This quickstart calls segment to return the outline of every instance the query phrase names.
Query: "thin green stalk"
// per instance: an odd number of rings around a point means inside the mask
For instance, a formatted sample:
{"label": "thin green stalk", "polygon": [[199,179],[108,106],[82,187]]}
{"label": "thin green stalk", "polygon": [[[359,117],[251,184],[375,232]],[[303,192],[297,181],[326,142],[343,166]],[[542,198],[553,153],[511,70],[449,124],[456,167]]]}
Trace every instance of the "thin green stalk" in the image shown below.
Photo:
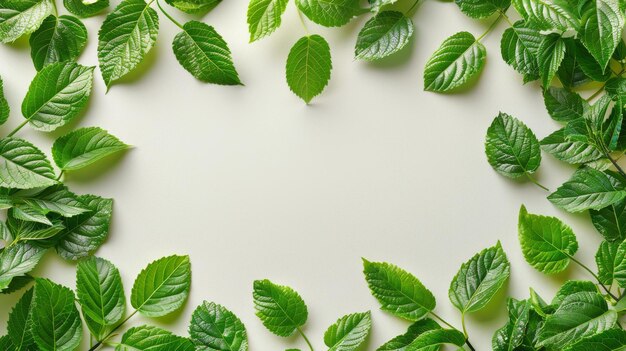
{"label": "thin green stalk", "polygon": [[544,190],[549,192],[550,190],[546,187],[541,184],[536,180],[530,174],[526,173],[527,178],[533,183]]}
{"label": "thin green stalk", "polygon": [[569,258],[589,273],[596,279],[598,283],[609,296],[617,302],[618,301],[619,301],[618,297],[613,294],[601,281],[600,279],[594,272],[581,262],[576,259],[570,255],[568,255]]}
{"label": "thin green stalk", "polygon": [[298,326],[297,330],[298,332],[303,338],[309,347],[311,351],[314,351],[313,347],[309,340],[302,330]]}
{"label": "thin green stalk", "polygon": [[500,13],[500,14],[511,27],[515,26],[514,25],[514,24],[506,14],[504,10],[501,9],[497,11]]}
{"label": "thin green stalk", "polygon": [[605,156],[613,165],[616,169],[620,175],[626,179],[626,172],[619,165],[616,160],[615,160],[611,157],[610,152],[604,143],[600,143],[603,152]]}
{"label": "thin green stalk", "polygon": [[65,171],[62,170],[59,174],[59,175],[56,179],[57,181],[61,181],[60,180],[63,176]]}
{"label": "thin green stalk", "polygon": [[503,14],[501,13],[496,20],[494,20],[487,30],[478,38],[477,39],[476,41],[479,42],[493,30],[503,17]]}
{"label": "thin green stalk", "polygon": [[137,313],[137,310],[136,310],[132,313],[115,327],[103,338],[91,347],[88,351],[94,351],[98,349],[103,343],[107,341],[107,339],[113,335],[114,333]]}
{"label": "thin green stalk", "polygon": [[306,25],[303,14],[302,13],[300,10],[301,9],[297,9],[298,16],[302,27],[306,34],[309,35],[309,31]]}
{"label": "thin green stalk", "polygon": [[588,102],[589,102],[595,98],[603,92],[605,88],[605,87],[604,83],[600,88],[589,97],[585,100]]}
{"label": "thin green stalk", "polygon": [[422,0],[416,0],[410,8],[405,12],[405,16],[409,17],[410,16],[412,15],[412,12],[421,1]]}
{"label": "thin green stalk", "polygon": [[54,16],[58,18],[59,17],[57,5],[55,0],[52,1]]}
{"label": "thin green stalk", "polygon": [[430,315],[432,316],[444,324],[451,328],[456,330],[458,328],[456,328],[439,316],[433,312],[431,310]]}
{"label": "thin green stalk", "polygon": [[26,120],[19,125],[11,132],[6,136],[8,137],[12,137],[14,135],[25,126],[28,122],[28,120]]}
{"label": "thin green stalk", "polygon": [[185,30],[184,29],[183,25],[181,24],[176,20],[168,13],[165,11],[158,0],[156,0],[157,5],[158,7],[165,16],[173,23],[181,29]]}
{"label": "thin green stalk", "polygon": [[466,339],[468,339],[468,334],[466,329],[465,320],[465,313],[462,313],[461,316],[461,321],[463,333],[464,334]]}

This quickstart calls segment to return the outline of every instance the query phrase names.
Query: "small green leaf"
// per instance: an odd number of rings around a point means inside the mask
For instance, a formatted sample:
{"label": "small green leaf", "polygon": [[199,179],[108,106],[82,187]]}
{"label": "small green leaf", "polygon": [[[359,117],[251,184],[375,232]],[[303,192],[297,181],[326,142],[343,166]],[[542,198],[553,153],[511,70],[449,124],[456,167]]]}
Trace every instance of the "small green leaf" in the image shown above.
{"label": "small green leaf", "polygon": [[296,4],[299,10],[307,16],[312,21],[318,24],[328,27],[338,27],[347,24],[352,18],[365,12],[365,10],[360,7],[358,0],[296,0]]}
{"label": "small green leaf", "polygon": [[413,35],[414,28],[413,22],[401,12],[391,11],[384,11],[379,13],[368,21],[361,30],[358,35],[355,50],[355,58],[372,61],[384,58],[393,54],[404,48],[409,42]]}
{"label": "small green leaf", "polygon": [[544,89],[548,89],[560,66],[565,56],[566,48],[565,42],[563,40],[560,35],[555,34],[551,34],[544,37],[538,49],[538,64],[541,78]]}
{"label": "small green leaf", "polygon": [[39,29],[31,35],[29,41],[31,48],[31,56],[36,69],[40,70],[45,66],[57,62],[75,61],[79,57],[87,42],[87,31],[84,25],[78,18],[71,16],[64,16],[56,17],[52,15],[45,19]]}
{"label": "small green leaf", "polygon": [[308,312],[306,304],[297,292],[289,287],[275,284],[268,280],[256,280],[253,286],[253,296],[256,314],[261,320],[264,326],[270,331],[278,336],[287,337],[291,335],[295,330],[304,325],[308,317]]}
{"label": "small green leaf", "polygon": [[564,162],[571,164],[584,164],[598,160],[604,157],[604,154],[594,145],[579,141],[572,141],[568,140],[564,129],[560,129],[540,141],[541,148],[545,151],[549,153],[554,157]]}
{"label": "small green leaf", "polygon": [[492,339],[492,347],[493,351],[512,351],[521,346],[526,336],[527,327],[530,317],[530,302],[526,300],[524,301],[520,301],[510,298],[509,298],[507,303],[508,309],[508,321],[505,326],[497,330]]}
{"label": "small green leaf", "polygon": [[598,249],[595,257],[598,269],[598,275],[600,283],[610,286],[619,274],[621,279],[626,278],[626,245],[621,245],[624,243],[603,241]]}
{"label": "small green leaf", "polygon": [[438,323],[431,319],[423,319],[412,324],[408,329],[406,333],[395,337],[381,346],[375,351],[406,351],[407,347],[419,336],[425,332],[441,328]]}
{"label": "small green leaf", "polygon": [[626,347],[626,330],[610,329],[598,334],[585,338],[578,342],[566,348],[565,351],[590,351],[588,350],[617,351],[624,350]]}
{"label": "small green leaf", "polygon": [[587,167],[577,170],[571,178],[554,192],[548,198],[554,205],[569,212],[579,212],[590,209],[599,210],[618,202],[626,197],[626,190],[618,190],[617,180],[603,172],[590,168]]}
{"label": "small green leaf", "polygon": [[0,187],[20,189],[29,189],[39,187],[47,187],[56,183],[54,172],[50,163],[44,154],[40,150],[30,143],[22,139],[10,138],[0,139]]}
{"label": "small green leaf", "polygon": [[66,124],[77,116],[85,107],[91,93],[94,67],[85,67],[73,62],[52,63],[43,68],[34,78],[22,103],[22,114],[34,129],[42,131],[52,131]]}
{"label": "small green leaf", "polygon": [[621,200],[600,210],[590,210],[591,221],[600,234],[602,234],[605,239],[612,242],[615,241],[623,241],[626,237],[626,200]]}
{"label": "small green leaf", "polygon": [[590,106],[579,94],[566,89],[554,87],[550,87],[544,91],[544,101],[547,111],[554,120],[561,122],[568,122],[583,117],[586,109]]}
{"label": "small green leaf", "polygon": [[286,77],[288,85],[293,92],[307,103],[322,92],[330,79],[332,67],[330,48],[328,44],[324,38],[318,35],[312,35],[303,37],[297,41],[291,49],[287,59],[286,68]]}
{"label": "small green leaf", "polygon": [[31,308],[33,294],[33,290],[32,288],[27,291],[22,296],[11,312],[7,324],[7,331],[9,337],[16,350],[35,350],[36,347],[31,330],[32,319]]}
{"label": "small green leaf", "polygon": [[227,44],[221,36],[216,32],[214,28],[204,23],[196,21],[189,21],[183,25],[183,32],[177,34],[173,42],[173,50],[176,57],[181,65],[196,78],[204,82],[225,85],[242,85],[232,60],[231,53]]}
{"label": "small green leaf", "polygon": [[449,345],[457,346],[458,350],[462,350],[462,346],[465,344],[466,340],[465,336],[460,331],[449,329],[435,329],[424,333],[417,337],[406,349],[406,351],[425,351],[438,350],[440,346]]}
{"label": "small green leaf", "polygon": [[188,256],[171,256],[162,258],[151,263],[142,271],[135,280],[132,290],[131,297],[131,305],[140,313],[148,317],[159,317],[164,316],[180,308],[188,297],[191,280],[191,268]]}
{"label": "small green leaf", "polygon": [[28,273],[33,270],[45,253],[45,249],[25,243],[17,243],[0,251],[0,291],[7,289],[13,278],[24,276]]}
{"label": "small green leaf", "polygon": [[364,342],[369,334],[371,327],[371,316],[369,311],[364,313],[356,313],[343,316],[327,329],[324,335],[324,343],[329,347],[329,351],[353,351],[358,349]]}
{"label": "small green leaf", "polygon": [[71,171],[79,169],[89,165],[103,158],[120,151],[126,150],[129,146],[107,132],[107,131],[97,127],[90,127],[77,129],[57,139],[54,143],[52,149],[52,156],[57,166],[64,171]]}
{"label": "small green leaf", "polygon": [[17,191],[8,196],[11,202],[19,206],[26,206],[44,215],[51,213],[55,213],[65,217],[71,217],[91,211],[86,206],[79,201],[77,195],[71,192],[63,184],[58,184],[50,187],[37,189]]}
{"label": "small green leaf", "polygon": [[565,88],[572,89],[587,83],[590,81],[589,77],[584,73],[577,57],[576,41],[572,38],[565,38],[566,49],[566,53],[557,74],[560,81]]}
{"label": "small green leaf", "polygon": [[166,0],[166,3],[184,12],[191,14],[198,14],[210,11],[218,5],[222,0]]}
{"label": "small green leaf", "polygon": [[446,92],[462,86],[481,71],[484,65],[486,57],[486,50],[483,44],[476,40],[476,39],[470,32],[459,32],[445,40],[430,58],[426,64],[424,71],[424,89],[428,91],[439,92]]}
{"label": "small green leaf", "polygon": [[473,18],[480,19],[488,17],[499,11],[503,12],[510,6],[511,0],[455,0],[461,11],[468,16]]}
{"label": "small green leaf", "polygon": [[7,121],[9,117],[10,109],[9,105],[4,95],[4,91],[3,82],[1,78],[0,79],[0,125],[4,124]]}
{"label": "small green leaf", "polygon": [[524,257],[529,264],[541,272],[548,274],[552,274],[561,272],[567,268],[571,257],[575,254],[578,249],[578,244],[575,236],[571,228],[563,223],[558,218],[531,214],[527,212],[526,208],[522,205],[520,209],[518,226],[519,230],[519,238]]}
{"label": "small green leaf", "polygon": [[247,21],[249,28],[250,38],[250,42],[256,41],[273,33],[281,24],[281,18],[286,8],[288,0],[250,0],[247,13]]}
{"label": "small green leaf", "polygon": [[504,31],[501,42],[501,53],[503,60],[521,74],[535,77],[539,77],[539,69],[537,57],[538,50],[542,40],[542,36],[539,30],[526,26],[523,21],[518,21],[511,27]]}
{"label": "small green leaf", "polygon": [[170,332],[157,327],[144,325],[129,329],[123,334],[121,342],[115,348],[116,351],[188,351],[194,351],[194,345],[189,339],[174,335]]}
{"label": "small green leaf", "polygon": [[372,294],[381,304],[381,309],[391,313],[396,316],[412,321],[417,321],[423,319],[435,308],[436,304],[435,298],[431,292],[414,276],[406,271],[394,265],[387,263],[370,262],[363,259],[365,277]]}
{"label": "small green leaf", "polygon": [[94,16],[98,14],[104,10],[109,7],[109,0],[98,0],[86,2],[82,0],[63,0],[63,3],[66,9],[71,13],[77,16],[82,18]]}
{"label": "small green leaf", "polygon": [[606,68],[614,52],[621,40],[623,27],[625,22],[623,13],[619,6],[618,1],[612,0],[596,0],[590,2],[583,16],[584,20],[581,29],[580,41],[589,51],[600,65],[602,69]]}
{"label": "small green leaf", "polygon": [[189,332],[192,341],[195,345],[197,350],[210,351],[248,351],[247,335],[245,327],[236,315],[221,305],[206,301],[194,310],[189,328]]}
{"label": "small green leaf", "polygon": [[48,247],[46,239],[55,238],[64,228],[63,224],[59,220],[55,220],[51,225],[25,220],[16,216],[15,208],[8,211],[7,225],[9,228],[16,241],[38,241],[39,246]]}
{"label": "small green leaf", "polygon": [[512,4],[524,20],[530,25],[540,30],[546,31],[551,30],[565,31],[578,28],[579,24],[574,15],[569,11],[561,6],[562,1],[558,3],[544,0],[512,0]]}
{"label": "small green leaf", "polygon": [[5,43],[12,42],[24,35],[31,33],[36,30],[47,16],[51,13],[53,6],[51,0],[13,0],[11,1],[3,1],[0,5],[0,42]]}

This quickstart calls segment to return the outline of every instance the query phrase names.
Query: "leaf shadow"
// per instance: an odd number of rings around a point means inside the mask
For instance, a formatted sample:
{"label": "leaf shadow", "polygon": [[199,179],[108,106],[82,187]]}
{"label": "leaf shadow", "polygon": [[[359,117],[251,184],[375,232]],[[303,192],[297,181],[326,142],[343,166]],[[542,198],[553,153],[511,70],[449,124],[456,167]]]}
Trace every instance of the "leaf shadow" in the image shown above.
{"label": "leaf shadow", "polygon": [[13,42],[8,43],[3,47],[6,47],[10,49],[18,51],[22,51],[26,50],[30,51],[30,42],[29,44],[30,35],[24,35],[19,38]]}
{"label": "leaf shadow", "polygon": [[415,41],[413,37],[406,46],[397,52],[385,58],[373,61],[366,61],[366,64],[368,67],[384,69],[388,68],[392,68],[404,65],[411,61],[414,53]]}
{"label": "leaf shadow", "polygon": [[183,316],[185,313],[186,307],[189,303],[190,298],[187,298],[180,307],[176,310],[166,315],[161,317],[151,318],[157,321],[161,324],[168,327],[173,327],[180,324]]}
{"label": "leaf shadow", "polygon": [[88,166],[82,169],[65,173],[63,181],[66,182],[71,182],[83,184],[93,182],[100,178],[113,169],[119,167],[126,155],[132,148],[131,148],[117,152],[104,158],[99,160],[95,163]]}
{"label": "leaf shadow", "polygon": [[498,318],[498,316],[501,316],[503,311],[506,311],[506,302],[509,295],[510,287],[508,283],[498,291],[484,308],[469,315],[473,319],[480,322],[485,322],[494,320],[494,318]]}
{"label": "leaf shadow", "polygon": [[134,83],[138,81],[154,66],[157,61],[158,56],[156,47],[153,47],[144,57],[142,61],[132,70],[130,72],[119,79],[111,83],[110,89],[112,89],[117,85],[129,85]]}

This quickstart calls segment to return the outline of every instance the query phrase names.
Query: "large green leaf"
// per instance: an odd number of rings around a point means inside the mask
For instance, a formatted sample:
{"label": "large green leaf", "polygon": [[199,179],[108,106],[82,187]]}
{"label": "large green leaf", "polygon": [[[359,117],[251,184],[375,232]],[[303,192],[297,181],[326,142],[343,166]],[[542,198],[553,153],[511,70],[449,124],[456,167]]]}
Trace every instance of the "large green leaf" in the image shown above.
{"label": "large green leaf", "polygon": [[108,8],[109,4],[109,0],[98,0],[87,2],[80,0],[63,0],[63,4],[68,11],[73,14],[80,17],[90,17],[95,15],[99,13]]}
{"label": "large green leaf", "polygon": [[492,340],[492,347],[493,351],[514,351],[522,344],[526,335],[526,331],[530,316],[530,309],[531,305],[529,301],[520,301],[510,298],[507,303],[508,309],[508,320],[506,325],[496,331]]}
{"label": "large green leaf", "polygon": [[486,56],[486,50],[483,44],[476,40],[476,39],[470,32],[459,32],[445,40],[430,58],[426,64],[424,71],[424,89],[428,91],[440,92],[444,92],[452,90],[463,85],[479,73],[484,65]]}
{"label": "large green leaf", "polygon": [[207,12],[211,10],[219,4],[222,0],[166,0],[166,3],[184,12],[191,14],[199,14]]}
{"label": "large green leaf", "polygon": [[195,77],[200,80],[209,83],[224,85],[240,85],[241,83],[233,63],[230,51],[227,44],[221,36],[216,32],[214,28],[204,23],[196,21],[191,21],[184,24],[182,33],[177,34],[173,42],[173,50],[177,59],[182,66]]}
{"label": "large green leaf", "polygon": [[604,154],[594,145],[585,142],[568,140],[564,129],[560,129],[540,141],[541,148],[545,151],[549,153],[554,157],[564,162],[571,164],[584,164],[598,160],[604,157]]}
{"label": "large green leaf", "polygon": [[557,218],[539,215],[529,214],[523,204],[520,209],[518,226],[520,243],[525,258],[528,263],[536,269],[547,274],[551,274],[560,272],[566,269],[572,257],[578,249],[578,244],[575,236],[571,228],[566,225]]}
{"label": "large green leaf", "polygon": [[548,89],[560,66],[565,56],[566,50],[566,44],[559,34],[551,34],[544,37],[538,49],[537,57],[538,61],[539,71],[544,89]]}
{"label": "large green leaf", "polygon": [[193,344],[189,339],[177,336],[166,330],[157,327],[144,325],[129,329],[123,334],[121,342],[115,348],[116,351],[194,351],[195,349]]}
{"label": "large green leaf", "polygon": [[303,37],[297,41],[291,49],[288,56],[286,66],[286,77],[288,85],[293,92],[307,103],[322,92],[330,79],[332,67],[330,48],[328,44],[324,38],[318,35],[312,35]]}
{"label": "large green leaf", "polygon": [[39,29],[31,35],[29,41],[31,48],[31,56],[36,69],[40,70],[45,66],[52,63],[59,62],[75,61],[79,57],[87,42],[87,31],[84,25],[78,18],[71,16],[62,16],[58,17],[51,15],[45,19]]}
{"label": "large green leaf", "polygon": [[308,312],[306,304],[297,292],[288,286],[283,286],[275,284],[268,280],[256,280],[253,285],[253,296],[256,313],[266,328],[273,333],[279,336],[286,337],[291,335],[295,330],[304,325],[308,317]]}
{"label": "large green leaf", "polygon": [[510,5],[511,1],[509,0],[454,0],[459,7],[462,12],[470,17],[478,19],[489,17],[495,13],[500,11],[504,12]]}
{"label": "large green leaf", "polygon": [[590,281],[576,280],[569,280],[564,283],[559,289],[551,302],[551,307],[558,308],[568,296],[581,292],[599,293],[598,288],[596,284]]}
{"label": "large green leaf", "polygon": [[586,108],[589,108],[589,104],[577,93],[563,88],[551,87],[543,92],[545,106],[548,112],[553,119],[560,122],[568,122],[583,117]]}
{"label": "large green leaf", "polygon": [[501,53],[503,60],[521,74],[534,77],[539,77],[539,69],[537,57],[538,50],[542,40],[542,37],[539,30],[533,28],[525,25],[524,21],[518,21],[511,27],[504,31],[501,42]]}
{"label": "large green leaf", "polygon": [[395,337],[378,348],[377,351],[406,351],[407,347],[419,336],[424,333],[431,330],[440,329],[440,327],[438,323],[431,319],[424,319],[414,323],[410,325],[406,333]]}
{"label": "large green leaf", "polygon": [[0,125],[4,124],[8,119],[9,117],[10,112],[10,108],[8,103],[4,95],[4,90],[3,81],[0,76]]}
{"label": "large green leaf", "polygon": [[611,329],[584,339],[566,348],[565,351],[587,351],[591,350],[598,351],[623,351],[626,347],[626,331],[617,329]]}
{"label": "large green leaf", "polygon": [[37,29],[45,18],[51,13],[53,6],[51,0],[5,0],[0,3],[0,42],[5,43],[12,42],[24,35],[31,33]]}
{"label": "large green leaf", "polygon": [[35,290],[32,305],[31,329],[33,334],[34,339],[40,351],[73,351],[79,346],[82,336],[82,325],[79,313],[76,307],[74,293],[68,288],[54,283],[49,280],[39,278],[36,279]]}
{"label": "large green leaf", "polygon": [[413,22],[401,12],[393,11],[384,11],[379,13],[368,21],[361,30],[358,35],[355,50],[355,56],[357,59],[370,60],[377,60],[391,55],[403,49],[409,42],[413,35],[414,29]]}
{"label": "large green leaf", "polygon": [[247,13],[247,19],[250,36],[250,42],[253,42],[269,35],[275,31],[281,24],[281,18],[286,8],[288,0],[250,0]]}
{"label": "large green leaf", "polygon": [[318,24],[329,27],[338,27],[346,24],[354,17],[367,11],[360,7],[358,0],[296,0],[297,7],[312,21]]}
{"label": "large green leaf", "polygon": [[494,297],[510,276],[510,264],[502,248],[500,241],[494,246],[486,249],[475,255],[468,261],[463,264],[458,272],[452,280],[449,290],[449,297],[452,304],[464,314],[474,312],[483,308]]}
{"label": "large green leaf", "polygon": [[102,340],[111,330],[124,316],[126,306],[123,288],[121,278],[118,270],[113,264],[106,260],[94,257],[91,257],[85,260],[80,261],[77,267],[76,280],[76,292],[79,303],[81,307],[83,316],[89,329],[94,337],[98,340]]}
{"label": "large green leaf", "polygon": [[438,350],[440,347],[445,345],[454,346],[451,350],[456,350],[460,351],[464,349],[461,347],[465,344],[466,340],[465,336],[460,331],[449,329],[435,329],[424,333],[417,337],[406,349],[406,351],[427,351]]}
{"label": "large green leaf", "polygon": [[248,351],[247,333],[244,325],[236,315],[221,305],[205,301],[194,311],[189,329],[189,333],[192,341],[196,346],[196,350],[207,351]]}
{"label": "large green leaf", "polygon": [[558,207],[570,212],[579,212],[590,209],[598,210],[606,207],[618,202],[626,197],[626,190],[618,189],[618,185],[616,180],[605,173],[588,167],[584,167],[576,171],[571,178],[547,198]]}
{"label": "large green leaf", "polygon": [[52,156],[57,166],[64,171],[70,171],[80,169],[114,153],[127,149],[129,146],[124,143],[117,138],[106,131],[98,127],[89,127],[75,130],[57,139],[54,143],[52,149]]}
{"label": "large green leaf", "polygon": [[18,243],[5,248],[0,253],[0,292],[8,288],[10,283],[14,278],[23,276],[33,270],[44,254],[45,250],[39,247],[31,245],[27,243]]}
{"label": "large green leaf", "polygon": [[152,317],[157,317],[164,316],[180,308],[188,297],[191,281],[191,268],[188,256],[171,256],[162,258],[151,263],[136,277],[131,294],[131,304],[137,311],[145,316]]}
{"label": "large green leaf", "polygon": [[[7,323],[7,329],[8,335],[11,339],[16,351],[21,350],[35,350],[36,348],[31,329],[32,318],[31,309],[33,294],[33,290],[32,288],[24,293],[9,315],[9,319]],[[10,349],[5,349],[8,351],[14,351]]]}
{"label": "large green leaf", "polygon": [[625,23],[623,11],[619,7],[618,1],[614,0],[595,0],[590,2],[583,16],[584,20],[581,28],[580,39],[599,64],[602,69],[606,68],[622,37],[622,31]]}
{"label": "large green leaf", "polygon": [[156,42],[159,28],[158,15],[144,0],[123,0],[107,17],[103,23],[99,33],[98,57],[103,78],[106,86],[110,87],[112,83],[136,68]]}
{"label": "large green leaf", "polygon": [[567,9],[563,7],[558,3],[546,0],[512,0],[512,4],[525,21],[534,27],[541,30],[553,30],[566,31],[570,29],[577,29],[579,24],[574,15]]}
{"label": "large green leaf", "polygon": [[40,150],[30,143],[22,139],[10,138],[0,139],[0,187],[10,188],[25,189],[50,186],[56,183],[54,172],[50,163],[44,154]]}
{"label": "large green leaf", "polygon": [[372,294],[381,304],[381,309],[389,312],[399,317],[412,321],[417,321],[423,319],[435,308],[436,304],[435,298],[431,292],[414,276],[408,272],[394,265],[387,263],[370,262],[363,259],[365,277]]}
{"label": "large green leaf", "polygon": [[42,131],[52,131],[64,125],[76,117],[85,107],[91,93],[94,67],[85,67],[73,62],[52,63],[43,68],[34,78],[22,103],[22,114],[34,129]]}
{"label": "large green leaf", "polygon": [[622,200],[600,210],[590,210],[591,221],[600,234],[602,234],[607,241],[623,241],[626,237],[626,200]]}
{"label": "large green leaf", "polygon": [[371,327],[371,316],[369,311],[364,313],[356,313],[347,315],[340,318],[332,325],[327,329],[324,335],[324,343],[329,347],[329,351],[353,351],[358,349],[364,342],[369,334]]}

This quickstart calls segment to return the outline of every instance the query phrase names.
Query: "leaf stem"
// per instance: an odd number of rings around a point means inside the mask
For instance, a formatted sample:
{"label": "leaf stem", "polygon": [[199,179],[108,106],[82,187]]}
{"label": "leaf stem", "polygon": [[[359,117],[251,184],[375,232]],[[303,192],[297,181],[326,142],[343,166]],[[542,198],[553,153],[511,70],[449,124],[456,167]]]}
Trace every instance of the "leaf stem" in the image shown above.
{"label": "leaf stem", "polygon": [[544,190],[549,192],[550,190],[546,187],[541,184],[536,180],[528,173],[526,173],[527,178],[533,183]]}
{"label": "leaf stem", "polygon": [[464,333],[466,339],[468,339],[468,335],[465,323],[465,313],[462,313],[461,316],[461,322],[463,331],[463,335]]}
{"label": "leaf stem", "polygon": [[298,7],[297,10],[297,11],[300,22],[303,29],[307,35],[307,36],[309,35],[309,31],[307,27],[302,13]]}
{"label": "leaf stem", "polygon": [[299,326],[297,329],[298,332],[303,338],[309,347],[311,351],[314,351],[313,347],[309,340]]}
{"label": "leaf stem", "polygon": [[137,310],[136,310],[132,313],[115,327],[103,338],[91,347],[88,351],[94,351],[98,349],[108,338],[112,336],[114,332],[115,332],[129,320],[137,313]]}
{"label": "leaf stem", "polygon": [[598,283],[609,296],[616,301],[618,301],[618,297],[615,296],[600,280],[600,279],[594,272],[581,262],[576,259],[572,256],[568,255],[570,259],[581,267],[589,273],[596,279]]}
{"label": "leaf stem", "polygon": [[8,137],[12,137],[14,135],[25,126],[28,122],[28,120],[26,120],[19,125],[11,132],[6,136]]}
{"label": "leaf stem", "polygon": [[475,351],[476,351],[476,350],[472,344],[470,342],[469,338],[466,338],[466,345],[471,349],[469,350]]}
{"label": "leaf stem", "polygon": [[430,314],[435,318],[444,324],[451,328],[456,330],[458,328],[456,328],[439,316],[433,312],[431,310]]}
{"label": "leaf stem", "polygon": [[409,17],[410,16],[413,14],[412,12],[421,1],[422,0],[416,0],[410,8],[405,12],[405,16]]}
{"label": "leaf stem", "polygon": [[619,165],[616,160],[615,160],[611,157],[610,152],[604,143],[601,143],[602,149],[603,152],[605,156],[613,165],[616,169],[620,175],[626,179],[626,172]]}
{"label": "leaf stem", "polygon": [[479,42],[491,32],[496,26],[503,17],[504,14],[501,12],[500,14],[492,23],[487,29],[480,37],[475,40],[478,42]]}
{"label": "leaf stem", "polygon": [[158,0],[156,0],[157,5],[158,7],[165,16],[173,23],[181,29],[185,30],[184,29],[183,25],[173,18],[170,14],[165,11]]}
{"label": "leaf stem", "polygon": [[56,179],[57,181],[61,181],[60,180],[64,174],[65,171],[61,170],[61,173],[60,171],[59,175]]}
{"label": "leaf stem", "polygon": [[55,0],[50,1],[52,2],[53,9],[55,17],[58,19],[59,16],[58,11],[57,5]]}
{"label": "leaf stem", "polygon": [[511,27],[515,26],[514,25],[514,24],[506,14],[504,10],[500,9],[498,11],[500,14]]}
{"label": "leaf stem", "polygon": [[600,88],[589,97],[585,100],[588,102],[589,102],[595,98],[603,92],[605,88],[605,84],[603,84]]}

